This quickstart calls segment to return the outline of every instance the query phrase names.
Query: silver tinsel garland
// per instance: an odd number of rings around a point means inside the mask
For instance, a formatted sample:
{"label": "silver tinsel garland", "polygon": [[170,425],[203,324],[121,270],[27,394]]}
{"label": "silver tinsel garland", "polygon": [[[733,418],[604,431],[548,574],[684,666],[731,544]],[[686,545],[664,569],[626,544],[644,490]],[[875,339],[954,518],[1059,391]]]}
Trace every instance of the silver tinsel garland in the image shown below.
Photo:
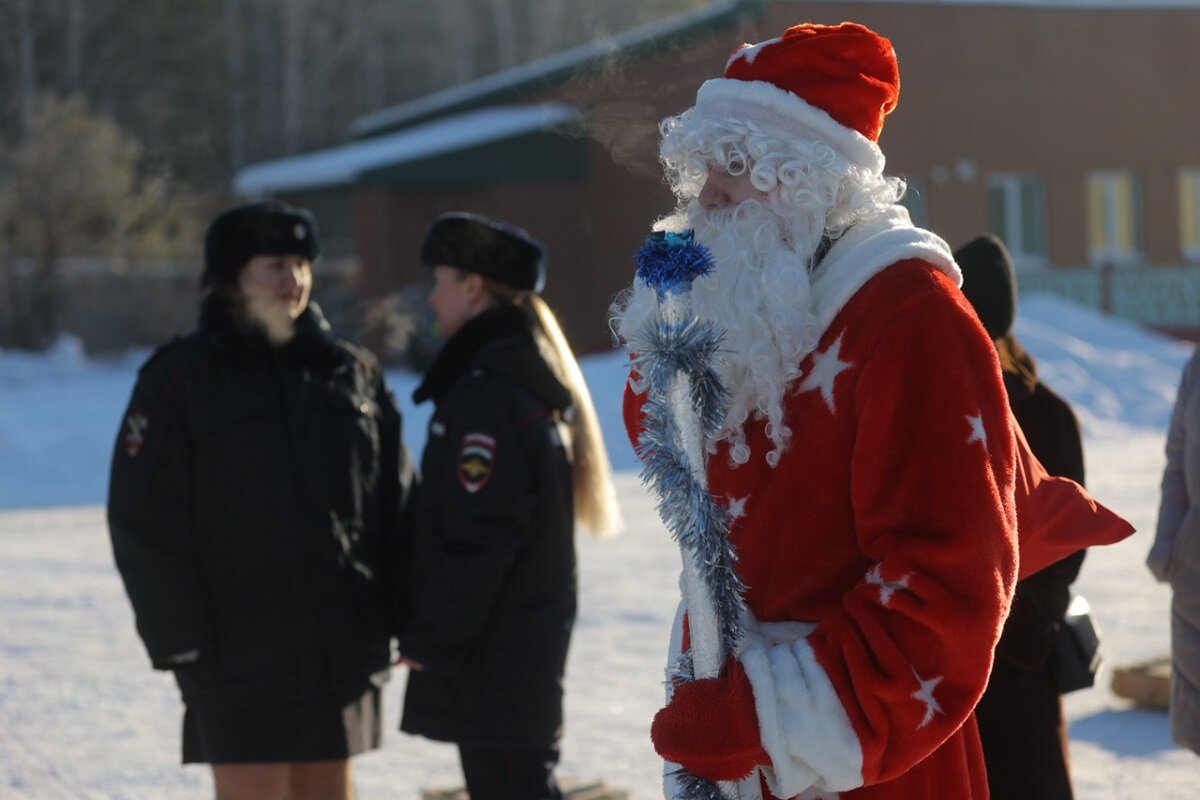
{"label": "silver tinsel garland", "polygon": [[[688,434],[704,444],[719,432],[727,407],[726,392],[712,364],[721,342],[721,333],[713,324],[699,320],[686,311],[692,281],[712,268],[707,249],[693,241],[690,231],[682,234],[654,234],[638,254],[638,275],[659,294],[658,314],[628,343],[637,355],[633,367],[641,375],[648,397],[643,406],[643,426],[636,450],[643,464],[641,478],[656,494],[658,514],[698,572],[716,621],[722,655],[733,655],[744,632],[743,584],[734,567],[736,555],[729,539],[729,515],[695,474],[704,466],[691,464],[684,438]],[[721,786],[681,769],[673,775],[680,800],[725,800]],[[685,651],[669,669],[669,678],[674,684],[695,678],[693,653]],[[672,403],[672,388],[685,380],[687,409],[677,393]]]}
{"label": "silver tinsel garland", "polygon": [[692,319],[677,324],[658,319],[647,324],[637,339],[639,356],[634,363],[646,384],[648,398],[643,407],[643,428],[636,450],[642,462],[641,478],[656,493],[658,513],[679,545],[695,555],[719,621],[722,650],[727,654],[734,653],[743,633],[742,595],[745,587],[734,568],[736,555],[729,540],[729,513],[715,501],[708,489],[697,482],[684,454],[678,420],[668,399],[670,384],[681,375],[689,378],[691,402],[705,440],[719,431],[726,408],[724,387],[712,366],[712,358],[719,346],[721,336],[713,325]]}

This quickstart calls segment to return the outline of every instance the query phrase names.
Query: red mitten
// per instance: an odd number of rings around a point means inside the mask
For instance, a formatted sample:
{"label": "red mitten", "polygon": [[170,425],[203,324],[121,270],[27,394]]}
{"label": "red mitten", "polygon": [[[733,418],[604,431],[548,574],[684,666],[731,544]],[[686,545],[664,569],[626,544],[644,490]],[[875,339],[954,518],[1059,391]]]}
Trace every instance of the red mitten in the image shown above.
{"label": "red mitten", "polygon": [[729,660],[721,677],[689,681],[678,686],[670,703],[656,714],[650,733],[656,750],[666,760],[679,764],[695,774],[713,781],[731,781],[745,777],[757,765],[770,763],[769,757],[761,745],[758,722],[752,687],[743,667],[737,660]]}

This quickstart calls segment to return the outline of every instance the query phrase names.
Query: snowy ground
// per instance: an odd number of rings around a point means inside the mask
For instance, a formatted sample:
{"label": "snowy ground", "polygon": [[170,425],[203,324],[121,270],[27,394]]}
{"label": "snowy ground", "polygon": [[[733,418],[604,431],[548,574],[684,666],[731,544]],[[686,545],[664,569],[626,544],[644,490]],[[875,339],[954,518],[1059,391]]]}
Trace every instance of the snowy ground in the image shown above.
{"label": "snowy ground", "polygon": [[[180,705],[170,677],[151,672],[133,631],[131,614],[111,561],[102,510],[109,450],[141,353],[110,361],[84,361],[68,342],[47,355],[33,358],[0,352],[0,757],[0,799],[201,799],[212,795],[206,769],[178,767]],[[1043,296],[1024,299],[1017,333],[1039,360],[1045,380],[1073,401],[1085,425],[1089,487],[1098,498],[1131,520],[1140,531],[1125,543],[1091,552],[1077,588],[1088,597],[1103,629],[1108,664],[1120,664],[1164,653],[1168,646],[1168,590],[1153,583],[1142,564],[1152,534],[1165,429],[1179,373],[1190,349]],[[628,531],[612,541],[580,540],[581,612],[568,669],[567,725],[562,772],[603,778],[641,800],[659,797],[659,764],[648,742],[648,722],[660,703],[663,650],[676,599],[677,557],[635,475],[633,459],[617,422],[622,373],[618,357],[604,356],[584,364],[611,441]],[[1171,745],[1165,714],[1132,709],[1108,692],[1106,674],[1098,687],[1068,696],[1075,780],[1078,800],[1193,800],[1200,775],[1200,759]],[[419,797],[419,788],[458,782],[453,748],[389,732],[384,749],[355,760],[360,800]],[[405,403],[407,439],[419,450],[426,412]],[[387,693],[388,729],[395,729],[404,676],[398,671]],[[395,373],[396,393],[406,402],[413,378]]]}

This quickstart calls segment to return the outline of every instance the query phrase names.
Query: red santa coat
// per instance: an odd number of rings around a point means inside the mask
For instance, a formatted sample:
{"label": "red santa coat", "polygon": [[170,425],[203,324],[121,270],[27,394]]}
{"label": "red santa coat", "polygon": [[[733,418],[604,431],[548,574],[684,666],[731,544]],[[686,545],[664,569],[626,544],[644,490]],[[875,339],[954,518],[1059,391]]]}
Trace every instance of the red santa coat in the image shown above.
{"label": "red santa coat", "polygon": [[[987,783],[973,709],[983,691],[1017,574],[1015,481],[1041,480],[1036,468],[1021,462],[993,345],[957,287],[957,270],[937,238],[906,226],[897,218],[877,232],[857,230],[857,242],[838,243],[822,265],[842,270],[814,276],[814,294],[825,331],[784,400],[791,442],[774,469],[764,459],[773,446],[757,421],[745,426],[751,461],[735,469],[723,445],[708,460],[709,489],[730,511],[732,535],[751,619],[739,656],[753,687],[762,744],[772,761],[760,771],[773,797],[922,800],[987,798]],[[641,398],[629,390],[626,397],[627,424],[636,436]],[[757,791],[758,777],[751,776],[746,797]],[[890,253],[926,256],[891,261]]]}
{"label": "red santa coat", "polygon": [[750,639],[740,656],[754,687],[764,747],[773,759],[774,782],[786,798],[806,781],[834,790],[862,789],[843,796],[869,798],[986,798],[986,780],[975,725],[964,726],[986,685],[993,649],[1009,604],[1016,574],[1015,513],[1012,499],[1014,443],[994,350],[950,279],[927,263],[906,260],[865,284],[828,328],[786,401],[792,442],[774,470],[761,458],[772,447],[757,424],[747,430],[752,461],[734,470],[722,448],[709,460],[710,489],[734,514],[731,532],[749,607],[759,622],[798,620],[816,624],[809,635],[782,646]]}

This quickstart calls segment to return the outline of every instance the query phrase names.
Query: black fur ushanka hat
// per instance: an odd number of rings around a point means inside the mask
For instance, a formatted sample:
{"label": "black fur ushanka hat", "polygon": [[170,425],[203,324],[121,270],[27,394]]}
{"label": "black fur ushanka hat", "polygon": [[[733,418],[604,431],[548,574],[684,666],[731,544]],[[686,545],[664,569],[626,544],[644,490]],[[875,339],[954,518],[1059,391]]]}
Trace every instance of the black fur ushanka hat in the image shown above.
{"label": "black fur ushanka hat", "polygon": [[320,252],[319,238],[314,218],[307,210],[295,208],[282,202],[264,201],[234,207],[218,215],[209,226],[205,239],[205,266],[201,279],[202,288],[233,282],[247,262],[256,255],[299,255],[314,263]]}
{"label": "black fur ushanka hat", "polygon": [[440,265],[455,267],[469,271],[519,290],[540,293],[544,287],[546,252],[543,244],[518,227],[480,215],[467,212],[450,212],[437,217],[428,229],[421,253],[421,260],[428,267]]}

